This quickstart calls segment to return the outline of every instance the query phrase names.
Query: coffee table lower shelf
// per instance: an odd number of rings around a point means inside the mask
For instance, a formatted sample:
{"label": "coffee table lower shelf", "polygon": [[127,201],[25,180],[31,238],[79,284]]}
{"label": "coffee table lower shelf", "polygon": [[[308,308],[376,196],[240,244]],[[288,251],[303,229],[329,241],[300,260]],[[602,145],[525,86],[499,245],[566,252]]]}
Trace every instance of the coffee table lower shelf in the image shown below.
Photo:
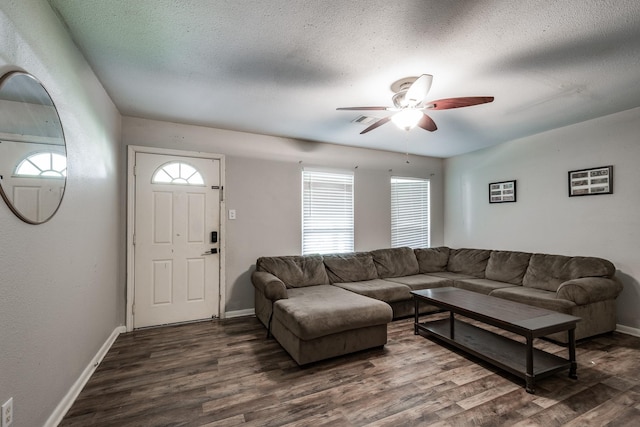
{"label": "coffee table lower shelf", "polygon": [[[452,337],[451,317],[443,319],[425,322],[416,324],[417,329],[498,367],[526,380],[527,376],[526,357],[527,348],[526,344],[522,343],[454,318],[453,336]],[[533,348],[533,376],[531,380],[543,377],[571,367],[571,362],[564,358]]]}

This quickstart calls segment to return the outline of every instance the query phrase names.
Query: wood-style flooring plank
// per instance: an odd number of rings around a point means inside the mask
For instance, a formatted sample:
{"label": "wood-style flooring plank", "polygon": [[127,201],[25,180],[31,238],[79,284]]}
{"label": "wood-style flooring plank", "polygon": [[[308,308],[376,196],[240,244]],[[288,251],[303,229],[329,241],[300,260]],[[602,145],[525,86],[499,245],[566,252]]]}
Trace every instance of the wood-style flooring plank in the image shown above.
{"label": "wood-style flooring plank", "polygon": [[[561,426],[640,425],[640,338],[614,333],[581,342],[577,345],[578,380],[569,379],[567,371],[536,381],[536,394],[525,393],[523,380],[435,341],[413,334],[413,319],[402,319],[389,324],[387,346],[299,367],[274,339],[266,339],[266,330],[254,316],[141,330],[120,335],[63,420],[60,426],[206,426],[210,427],[319,426],[371,427],[402,426]],[[566,357],[567,349],[550,341],[536,340],[535,347]]]}

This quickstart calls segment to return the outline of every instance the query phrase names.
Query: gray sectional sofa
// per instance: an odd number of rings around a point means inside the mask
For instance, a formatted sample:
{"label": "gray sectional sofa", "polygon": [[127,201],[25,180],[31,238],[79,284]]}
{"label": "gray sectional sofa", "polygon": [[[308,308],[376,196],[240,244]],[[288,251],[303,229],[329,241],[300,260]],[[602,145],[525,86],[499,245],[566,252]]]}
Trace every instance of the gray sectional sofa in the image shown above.
{"label": "gray sectional sofa", "polygon": [[[257,317],[299,365],[382,345],[387,342],[387,324],[393,319],[414,315],[414,304],[410,294],[412,290],[452,286],[582,317],[576,328],[576,340],[615,330],[616,323],[615,300],[623,288],[615,276],[615,267],[610,261],[593,257],[573,257],[557,255],[478,249],[454,249],[446,247],[414,249],[404,247],[345,254],[262,257],[258,259],[252,277],[255,290],[255,308]],[[557,341],[566,342],[566,333],[549,336]],[[424,305],[419,308],[424,313],[434,311],[435,307]]]}

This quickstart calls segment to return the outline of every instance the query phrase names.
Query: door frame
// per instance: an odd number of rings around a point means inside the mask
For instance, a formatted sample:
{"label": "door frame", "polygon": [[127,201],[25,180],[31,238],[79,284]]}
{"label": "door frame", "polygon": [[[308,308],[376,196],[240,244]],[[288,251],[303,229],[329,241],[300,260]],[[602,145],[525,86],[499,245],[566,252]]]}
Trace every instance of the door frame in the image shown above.
{"label": "door frame", "polygon": [[128,145],[127,150],[127,257],[126,290],[126,332],[133,331],[133,310],[135,283],[134,277],[135,267],[134,245],[135,217],[135,179],[134,170],[136,154],[142,153],[211,159],[220,160],[220,195],[219,216],[220,220],[219,229],[220,276],[219,281],[219,318],[225,318],[226,294],[226,241],[225,192],[224,194],[226,172],[224,155],[204,152],[189,151],[151,147]]}

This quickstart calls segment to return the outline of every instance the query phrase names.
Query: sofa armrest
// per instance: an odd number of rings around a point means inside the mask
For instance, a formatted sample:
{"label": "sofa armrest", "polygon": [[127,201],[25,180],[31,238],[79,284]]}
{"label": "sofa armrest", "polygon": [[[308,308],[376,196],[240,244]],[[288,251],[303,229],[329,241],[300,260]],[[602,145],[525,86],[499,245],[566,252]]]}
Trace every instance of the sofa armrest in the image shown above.
{"label": "sofa armrest", "polygon": [[253,271],[251,279],[254,287],[260,290],[264,294],[266,298],[274,302],[281,299],[287,299],[288,297],[287,290],[284,282],[279,279],[274,275],[270,273],[259,271]]}
{"label": "sofa armrest", "polygon": [[584,277],[586,278],[573,279],[565,282],[560,285],[556,293],[556,298],[569,300],[574,302],[579,305],[583,305],[599,301],[614,299],[619,295],[622,290],[622,285],[620,281],[615,278],[612,279],[599,277]]}

